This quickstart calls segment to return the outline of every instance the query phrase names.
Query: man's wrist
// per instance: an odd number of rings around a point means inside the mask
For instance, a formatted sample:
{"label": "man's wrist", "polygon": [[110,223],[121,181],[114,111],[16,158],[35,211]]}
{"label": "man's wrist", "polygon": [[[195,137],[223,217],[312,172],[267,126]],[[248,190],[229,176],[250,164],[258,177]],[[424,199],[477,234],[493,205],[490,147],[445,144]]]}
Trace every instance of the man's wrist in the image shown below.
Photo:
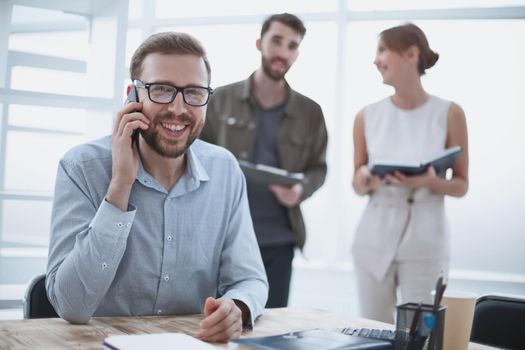
{"label": "man's wrist", "polygon": [[299,194],[299,200],[297,201],[301,202],[302,199],[305,192],[305,188],[303,183],[298,183],[297,186],[297,190]]}
{"label": "man's wrist", "polygon": [[128,207],[129,198],[131,190],[131,185],[124,185],[116,183],[112,180],[110,183],[105,199],[110,203],[124,212],[126,212]]}

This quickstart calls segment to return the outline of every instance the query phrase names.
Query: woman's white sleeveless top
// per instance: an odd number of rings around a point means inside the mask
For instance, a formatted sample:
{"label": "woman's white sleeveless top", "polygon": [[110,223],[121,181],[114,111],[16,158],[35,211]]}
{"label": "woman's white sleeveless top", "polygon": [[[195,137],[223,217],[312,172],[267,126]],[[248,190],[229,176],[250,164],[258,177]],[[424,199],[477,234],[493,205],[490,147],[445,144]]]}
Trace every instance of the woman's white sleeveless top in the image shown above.
{"label": "woman's white sleeveless top", "polygon": [[[385,185],[371,194],[369,202],[359,224],[352,249],[355,263],[370,272],[378,281],[382,280],[392,261],[443,260],[449,259],[449,239],[448,226],[444,210],[444,197],[425,188],[411,189],[393,185]],[[395,106],[389,97],[366,107],[364,111],[364,127],[369,164],[379,160],[412,163],[421,161],[444,149],[446,144],[447,130],[447,117],[451,102],[430,95],[428,99],[421,107],[410,110],[403,110]]]}

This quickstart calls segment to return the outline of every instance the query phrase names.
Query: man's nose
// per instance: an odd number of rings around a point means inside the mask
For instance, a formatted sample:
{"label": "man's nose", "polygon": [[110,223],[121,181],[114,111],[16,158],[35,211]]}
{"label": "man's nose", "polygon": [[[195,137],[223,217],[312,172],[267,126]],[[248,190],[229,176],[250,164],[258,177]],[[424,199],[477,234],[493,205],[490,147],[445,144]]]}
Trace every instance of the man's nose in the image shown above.
{"label": "man's nose", "polygon": [[179,90],[176,95],[174,100],[168,105],[168,109],[174,113],[179,114],[186,111],[187,107],[186,103],[184,101],[183,97],[183,93]]}
{"label": "man's nose", "polygon": [[292,54],[292,50],[290,49],[285,45],[278,45],[275,52],[277,57],[285,61],[287,61],[289,56]]}

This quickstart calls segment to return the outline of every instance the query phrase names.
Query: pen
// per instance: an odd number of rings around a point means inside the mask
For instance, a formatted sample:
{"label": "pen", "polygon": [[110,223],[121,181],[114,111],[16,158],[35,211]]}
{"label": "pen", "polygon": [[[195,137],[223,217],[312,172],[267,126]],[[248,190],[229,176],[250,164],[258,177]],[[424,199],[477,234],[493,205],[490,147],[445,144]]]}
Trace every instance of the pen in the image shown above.
{"label": "pen", "polygon": [[418,305],[413,317],[411,325],[409,332],[409,338],[408,349],[412,349],[414,340],[416,335],[417,325],[418,325],[422,309],[422,306],[421,301]]}
{"label": "pen", "polygon": [[437,308],[434,310],[437,311],[437,309],[441,304],[442,298],[444,294],[445,288],[446,290],[447,284],[445,283],[443,283],[440,290],[439,291],[439,296],[438,294],[436,298],[437,302]]}
{"label": "pen", "polygon": [[433,308],[435,313],[439,307],[441,299],[440,297],[440,293],[442,288],[443,282],[443,277],[444,276],[440,275],[437,281],[435,289],[434,299],[434,303]]}

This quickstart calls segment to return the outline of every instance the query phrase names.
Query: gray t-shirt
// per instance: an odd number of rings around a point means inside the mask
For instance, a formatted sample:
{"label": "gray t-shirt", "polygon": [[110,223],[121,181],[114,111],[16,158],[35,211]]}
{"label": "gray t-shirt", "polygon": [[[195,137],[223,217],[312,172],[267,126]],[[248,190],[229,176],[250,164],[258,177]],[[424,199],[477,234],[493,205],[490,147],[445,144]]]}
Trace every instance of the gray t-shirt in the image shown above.
{"label": "gray t-shirt", "polygon": [[[251,213],[258,242],[260,247],[278,245],[293,244],[294,240],[291,226],[286,207],[282,206],[277,200],[276,196],[269,189],[267,185],[248,183],[248,196]],[[257,105],[257,111],[259,119],[255,143],[252,156],[252,162],[276,167],[280,167],[277,140],[277,131],[280,118],[286,105],[286,102],[270,109],[263,109]]]}

